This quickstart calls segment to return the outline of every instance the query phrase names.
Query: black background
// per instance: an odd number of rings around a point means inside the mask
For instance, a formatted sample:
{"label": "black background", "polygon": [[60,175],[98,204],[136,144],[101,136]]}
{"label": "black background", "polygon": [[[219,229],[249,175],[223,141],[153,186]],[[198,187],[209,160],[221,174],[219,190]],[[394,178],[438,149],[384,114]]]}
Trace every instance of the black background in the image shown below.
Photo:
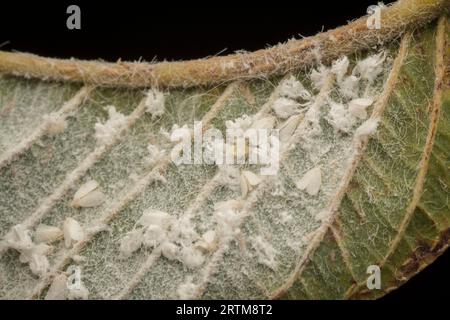
{"label": "black background", "polygon": [[[219,54],[223,55],[239,50],[256,50],[285,41],[290,38],[313,35],[320,31],[346,24],[350,20],[365,14],[367,7],[377,1],[340,2],[307,1],[290,2],[273,0],[269,2],[246,2],[233,1],[185,2],[179,4],[175,2],[123,1],[89,1],[62,1],[25,3],[21,1],[2,3],[0,11],[0,50],[31,52],[48,57],[92,59],[103,59],[108,61],[125,60],[176,60],[200,58]],[[450,250],[430,266],[399,289],[386,296],[383,300],[408,299],[414,298],[429,299],[446,298],[446,292],[450,284]],[[71,4],[78,4],[81,9],[81,30],[67,30],[66,25],[66,7]]]}

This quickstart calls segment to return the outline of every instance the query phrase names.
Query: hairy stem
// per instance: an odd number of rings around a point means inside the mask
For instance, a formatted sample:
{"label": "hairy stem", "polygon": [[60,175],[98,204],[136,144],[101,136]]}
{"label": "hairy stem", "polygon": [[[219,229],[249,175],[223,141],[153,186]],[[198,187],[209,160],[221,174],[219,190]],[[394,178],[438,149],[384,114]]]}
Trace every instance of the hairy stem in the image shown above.
{"label": "hairy stem", "polygon": [[283,44],[250,53],[238,54],[212,58],[178,62],[143,63],[137,62],[122,62],[112,63],[93,61],[65,60],[44,58],[32,54],[0,52],[0,72],[10,74],[53,80],[90,83],[105,86],[146,87],[152,86],[169,87],[188,87],[198,85],[210,85],[243,78],[261,77],[284,74],[290,71],[312,65],[319,58],[326,61],[380,44],[385,43],[400,36],[404,31],[427,23],[450,7],[450,0],[400,0],[391,6],[384,8],[381,13],[381,29],[371,29],[367,28],[367,17],[363,17],[352,22],[345,26],[299,40],[293,40]]}

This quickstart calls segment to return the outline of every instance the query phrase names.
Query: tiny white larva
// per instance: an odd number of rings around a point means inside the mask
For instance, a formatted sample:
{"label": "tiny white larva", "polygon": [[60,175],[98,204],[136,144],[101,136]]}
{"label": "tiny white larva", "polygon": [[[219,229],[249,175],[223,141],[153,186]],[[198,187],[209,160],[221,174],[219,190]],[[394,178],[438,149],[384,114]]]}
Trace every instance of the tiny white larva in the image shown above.
{"label": "tiny white larva", "polygon": [[98,183],[94,180],[90,180],[81,186],[75,194],[71,203],[71,206],[76,208],[83,207],[95,207],[100,205],[104,202],[106,198],[104,194],[101,190]]}

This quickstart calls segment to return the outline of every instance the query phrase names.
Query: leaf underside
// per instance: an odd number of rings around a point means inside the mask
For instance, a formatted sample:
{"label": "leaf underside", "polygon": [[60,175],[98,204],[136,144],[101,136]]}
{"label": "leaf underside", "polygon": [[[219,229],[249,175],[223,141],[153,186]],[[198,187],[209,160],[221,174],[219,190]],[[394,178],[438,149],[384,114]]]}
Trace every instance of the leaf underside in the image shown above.
{"label": "leaf underside", "polygon": [[[161,129],[170,131],[174,124],[192,126],[195,121],[210,120],[211,125],[224,132],[226,121],[258,113],[263,105],[270,106],[277,97],[278,87],[286,77],[243,81],[211,88],[175,89],[166,92],[165,113],[158,118],[144,112],[133,117],[145,97],[144,90],[101,88],[84,88],[80,85],[39,81],[4,75],[0,77],[0,160],[8,159],[0,169],[0,239],[16,225],[24,223],[32,231],[40,224],[62,227],[65,218],[71,217],[87,228],[99,222],[107,224],[110,230],[90,233],[87,239],[68,249],[63,240],[55,242],[48,257],[51,272],[41,276],[34,275],[27,264],[21,263],[18,251],[8,250],[0,257],[0,299],[44,298],[54,277],[74,264],[81,266],[83,283],[89,292],[89,298],[171,299],[179,297],[180,289],[188,283],[195,286],[193,298],[214,299],[249,299],[253,298],[312,299],[376,298],[397,287],[434,260],[447,246],[450,233],[450,90],[448,80],[448,47],[444,61],[446,79],[439,79],[439,34],[437,23],[431,23],[428,28],[414,32],[408,40],[369,52],[356,53],[350,57],[350,67],[365,57],[385,49],[387,56],[382,72],[373,84],[373,90],[378,99],[367,113],[378,112],[379,122],[376,132],[366,141],[355,143],[355,130],[364,120],[360,120],[348,133],[337,132],[327,117],[329,105],[321,105],[320,134],[300,136],[283,155],[277,176],[262,176],[263,181],[243,198],[240,189],[220,182],[220,169],[214,165],[178,165],[168,162],[148,165],[148,143],[167,148]],[[216,229],[215,204],[233,199],[239,200],[243,208],[237,232],[206,253],[202,264],[194,269],[156,253],[156,249],[142,247],[125,259],[119,255],[119,245],[124,236],[135,228],[143,212],[149,209],[161,210],[180,220],[193,207],[191,221],[198,235]],[[117,111],[134,119],[115,142],[105,148],[95,143],[95,123],[108,120],[106,107],[113,104]],[[88,180],[96,180],[106,196],[106,201],[93,208],[75,208],[70,205],[75,192]],[[38,130],[44,121],[42,115],[54,113],[77,95],[84,95],[66,117],[67,126],[63,131],[50,135]],[[295,188],[295,184],[308,170],[318,166],[322,169],[322,186],[317,196]],[[367,269],[371,264],[381,267],[381,290],[369,290],[366,285]],[[315,96],[321,95],[310,79],[311,69],[293,74]],[[339,94],[338,85],[334,82],[328,98],[347,102]],[[257,165],[236,165],[237,169],[258,172]],[[448,21],[444,21],[445,27],[444,40],[448,41]],[[74,256],[85,257],[82,261],[74,262]],[[154,178],[158,172],[165,180]],[[17,149],[22,141],[25,147]]]}

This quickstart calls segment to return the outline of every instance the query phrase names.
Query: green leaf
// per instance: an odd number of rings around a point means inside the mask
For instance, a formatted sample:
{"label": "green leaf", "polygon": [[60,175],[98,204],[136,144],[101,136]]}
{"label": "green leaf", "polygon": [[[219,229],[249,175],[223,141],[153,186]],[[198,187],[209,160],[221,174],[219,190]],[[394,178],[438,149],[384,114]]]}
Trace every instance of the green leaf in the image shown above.
{"label": "green leaf", "polygon": [[[98,298],[165,299],[169,298],[238,299],[262,298],[311,299],[376,298],[397,287],[428,265],[448,246],[450,215],[450,92],[448,78],[448,20],[443,17],[425,27],[403,35],[401,41],[350,54],[348,69],[342,58],[291,74],[255,79],[242,79],[216,86],[164,89],[164,112],[160,115],[147,112],[150,95],[158,96],[158,90],[108,88],[31,79],[3,74],[0,79],[0,235],[2,239],[0,265],[0,297],[4,299],[31,298]],[[210,164],[174,164],[169,155],[176,145],[167,136],[175,126],[192,128],[196,121],[202,121],[204,128],[215,127],[224,134],[231,122],[247,114],[252,119],[274,117],[276,128],[286,128],[278,109],[286,100],[290,103],[311,103],[298,109],[302,116],[290,118],[295,127],[281,140],[280,167],[276,175],[260,175],[261,164],[237,164],[227,167]],[[63,229],[65,240],[57,235],[46,251],[36,243],[43,224]],[[74,199],[91,179],[99,184],[87,205],[73,206]],[[348,106],[354,98],[372,99],[367,116],[350,113]],[[377,265],[381,272],[381,289],[368,289],[368,266]],[[66,277],[72,276],[70,266],[80,267],[83,290],[67,288]],[[285,85],[301,82],[312,97],[293,97]],[[164,241],[143,236],[153,230],[142,222],[145,217],[153,219],[150,226],[164,229]],[[359,86],[346,96],[343,81],[353,73]],[[127,252],[123,246],[134,234],[139,243]],[[78,240],[73,225],[68,218],[80,223],[83,236]],[[379,66],[379,72],[362,68],[371,62]],[[98,139],[103,124],[108,140]],[[155,217],[169,221],[166,231]],[[318,81],[318,70],[329,70]],[[156,148],[163,155],[155,157]]]}

